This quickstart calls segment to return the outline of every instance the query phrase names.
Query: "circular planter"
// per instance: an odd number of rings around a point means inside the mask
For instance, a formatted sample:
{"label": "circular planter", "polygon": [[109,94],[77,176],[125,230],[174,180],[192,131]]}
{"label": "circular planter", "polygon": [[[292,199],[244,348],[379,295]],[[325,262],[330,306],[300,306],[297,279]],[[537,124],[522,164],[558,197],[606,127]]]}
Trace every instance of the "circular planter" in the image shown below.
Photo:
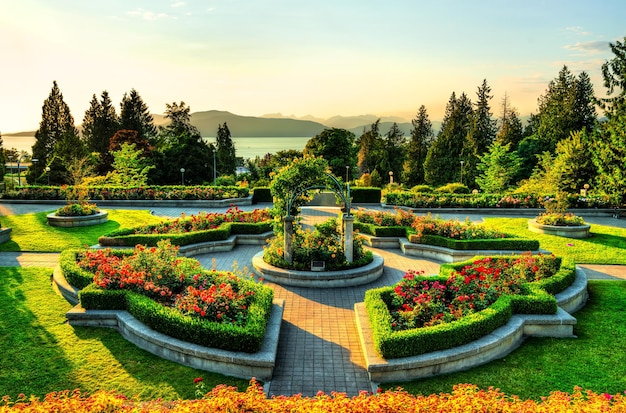
{"label": "circular planter", "polygon": [[279,268],[266,263],[263,259],[263,250],[253,257],[252,264],[255,272],[265,280],[282,285],[300,287],[323,288],[331,288],[364,285],[377,279],[382,275],[384,262],[383,257],[374,252],[374,258],[372,262],[361,267],[335,271],[301,271]]}
{"label": "circular planter", "polygon": [[569,226],[557,226],[540,224],[534,219],[530,219],[528,222],[528,229],[532,232],[578,239],[586,238],[591,236],[589,225]]}
{"label": "circular planter", "polygon": [[77,227],[97,225],[108,221],[108,212],[101,210],[98,213],[90,215],[82,216],[59,216],[55,213],[51,213],[47,215],[47,220],[49,225],[57,227]]}

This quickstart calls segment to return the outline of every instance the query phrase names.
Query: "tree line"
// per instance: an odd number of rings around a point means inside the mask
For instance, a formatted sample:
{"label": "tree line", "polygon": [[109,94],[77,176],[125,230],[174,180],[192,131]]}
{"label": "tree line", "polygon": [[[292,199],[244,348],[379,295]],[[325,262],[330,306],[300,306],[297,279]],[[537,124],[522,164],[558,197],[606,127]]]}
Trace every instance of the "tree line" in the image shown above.
{"label": "tree line", "polygon": [[[426,107],[422,105],[412,121],[412,129],[407,139],[395,122],[385,134],[380,129],[379,120],[363,130],[359,137],[344,129],[330,128],[311,138],[303,151],[289,150],[247,160],[247,180],[266,185],[280,167],[305,154],[324,157],[334,174],[347,180],[358,179],[371,185],[380,186],[392,181],[409,188],[418,185],[438,186],[453,182],[486,192],[502,192],[515,189],[532,193],[576,192],[587,185],[614,198],[623,204],[626,191],[626,101],[626,38],[609,44],[614,56],[601,66],[607,97],[596,97],[588,73],[582,72],[576,77],[565,65],[538,100],[538,109],[524,125],[519,114],[506,94],[494,111],[491,106],[493,95],[486,79],[477,87],[474,101],[465,93],[452,92],[446,106],[441,129],[435,134]],[[92,174],[91,184],[178,184],[184,178],[185,183],[196,184],[212,182],[215,177],[234,176],[238,160],[227,123],[218,125],[216,145],[206,143],[190,120],[190,108],[183,102],[166,104],[165,115],[167,125],[156,127],[146,104],[135,89],[123,96],[118,114],[107,92],[103,91],[99,98],[94,94],[83,119],[83,128],[80,134],[55,80],[51,91],[42,108],[42,116],[32,154],[38,161],[32,164],[28,176],[28,183],[77,183]]]}
{"label": "tree line", "polygon": [[[202,137],[199,131],[190,121],[190,107],[183,102],[166,104],[165,117],[168,122],[163,126],[155,127],[152,115],[138,92],[134,89],[124,95],[120,104],[120,114],[117,113],[107,91],[103,91],[99,98],[94,94],[89,107],[84,114],[81,133],[74,125],[74,119],[55,80],[51,91],[42,108],[42,116],[32,149],[32,163],[27,176],[28,183],[72,184],[85,183],[94,184],[134,185],[155,184],[181,184],[200,184],[213,181],[216,176],[234,176],[236,169],[235,149],[227,123],[218,125],[216,142],[208,144]],[[6,161],[8,151],[2,151]]]}
{"label": "tree line", "polygon": [[[610,195],[617,204],[626,202],[626,38],[609,44],[614,57],[603,64],[601,68],[607,97],[596,97],[589,75],[583,71],[576,77],[565,65],[538,100],[538,108],[525,125],[506,94],[497,107],[497,116],[493,115],[491,90],[486,79],[478,86],[474,102],[466,93],[452,93],[447,103],[441,129],[435,134],[425,106],[421,106],[412,122],[410,137],[405,138],[395,123],[385,135],[379,129],[379,121],[374,122],[359,138],[345,129],[328,129],[308,141],[304,152],[327,159],[334,174],[349,179],[363,177],[377,187],[392,181],[410,187],[423,184],[436,187],[455,182],[472,189],[495,193],[516,190],[521,192],[551,194],[562,192],[576,192],[587,188]],[[598,109],[603,112],[599,119]]]}

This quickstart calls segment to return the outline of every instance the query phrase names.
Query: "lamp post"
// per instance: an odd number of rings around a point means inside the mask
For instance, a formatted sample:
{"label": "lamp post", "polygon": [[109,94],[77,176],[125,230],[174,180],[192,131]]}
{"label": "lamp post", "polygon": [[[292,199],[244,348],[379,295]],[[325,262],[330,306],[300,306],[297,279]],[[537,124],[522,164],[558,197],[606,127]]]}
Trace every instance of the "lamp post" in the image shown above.
{"label": "lamp post", "polygon": [[19,156],[17,160],[18,176],[18,186],[21,186],[21,172],[20,165],[22,158],[22,156]]}
{"label": "lamp post", "polygon": [[464,162],[462,159],[460,162],[461,169],[460,170],[460,183],[463,184],[463,168]]}
{"label": "lamp post", "polygon": [[45,169],[47,177],[48,185],[49,187],[50,185],[50,171],[51,169],[48,165]]}
{"label": "lamp post", "polygon": [[346,167],[346,185],[349,181],[349,171],[350,167],[348,164]]}
{"label": "lamp post", "polygon": [[185,168],[180,168],[181,176],[181,183],[184,187],[184,178]]}

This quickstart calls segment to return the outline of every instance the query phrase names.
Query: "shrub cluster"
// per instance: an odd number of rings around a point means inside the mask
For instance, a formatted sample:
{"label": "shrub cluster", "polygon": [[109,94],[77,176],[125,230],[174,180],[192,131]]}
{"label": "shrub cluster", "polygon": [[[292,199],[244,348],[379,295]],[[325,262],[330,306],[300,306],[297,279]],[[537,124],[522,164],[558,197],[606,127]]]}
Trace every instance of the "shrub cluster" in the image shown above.
{"label": "shrub cluster", "polygon": [[[508,395],[495,388],[484,390],[470,384],[455,385],[452,392],[418,396],[412,395],[401,389],[380,391],[375,394],[364,391],[350,398],[345,393],[335,392],[329,395],[321,392],[314,397],[305,397],[301,395],[268,397],[264,392],[262,386],[253,379],[244,393],[233,387],[221,385],[207,392],[203,392],[194,400],[164,401],[160,399],[149,401],[102,390],[89,394],[82,393],[78,390],[57,392],[46,395],[43,399],[21,395],[15,400],[4,396],[0,402],[0,411],[8,413],[15,412],[71,411],[76,413],[121,412],[171,413],[176,412],[256,412],[260,413],[279,412],[304,413],[313,412],[377,413],[386,412],[442,412],[459,413],[480,411],[488,413],[581,412],[623,412],[626,408],[626,396],[622,394],[594,393],[575,386],[573,393],[554,391],[538,400],[523,400],[514,395]],[[202,385],[202,378],[195,378],[196,389]]]}
{"label": "shrub cluster", "polygon": [[524,254],[519,256],[478,258],[474,261],[441,266],[440,277],[423,277],[420,272],[409,271],[401,282],[395,285],[366,291],[365,303],[370,321],[376,350],[385,358],[406,357],[462,345],[486,335],[507,322],[513,313],[550,314],[557,311],[556,301],[553,295],[570,286],[575,277],[575,264],[550,256]]}
{"label": "shrub cluster", "polygon": [[87,216],[97,214],[99,210],[96,204],[84,202],[80,203],[76,201],[75,203],[71,203],[60,208],[56,212],[56,216]]}
{"label": "shrub cluster", "polygon": [[372,203],[377,204],[381,202],[381,189],[374,187],[350,187],[351,203]]}
{"label": "shrub cluster", "polygon": [[89,250],[63,252],[61,267],[64,275],[70,284],[78,287],[74,282],[85,286],[90,276],[92,281],[78,293],[82,308],[105,310],[117,309],[126,310],[149,327],[164,334],[186,341],[206,346],[233,351],[257,352],[261,347],[273,299],[273,291],[247,278],[229,272],[207,271],[202,269],[196,260],[177,256],[177,248],[166,241],[161,241],[158,246],[149,248],[139,245],[133,251]]}
{"label": "shrub cluster", "polygon": [[114,231],[99,238],[99,244],[103,246],[133,246],[137,244],[153,246],[162,239],[169,239],[172,244],[179,246],[202,242],[208,242],[227,239],[231,234],[261,234],[272,230],[271,212],[266,209],[256,209],[252,211],[243,211],[236,207],[232,207],[224,213],[209,213],[187,216],[183,214],[180,219],[168,220],[155,224]]}
{"label": "shrub cluster", "polygon": [[[249,188],[237,186],[150,186],[134,187],[98,186],[88,187],[86,197],[93,200],[218,200],[236,198],[244,198],[249,196]],[[1,195],[1,199],[42,200],[56,200],[73,199],[73,195],[76,191],[74,187],[65,185],[60,187],[40,186],[26,186],[7,191]]]}

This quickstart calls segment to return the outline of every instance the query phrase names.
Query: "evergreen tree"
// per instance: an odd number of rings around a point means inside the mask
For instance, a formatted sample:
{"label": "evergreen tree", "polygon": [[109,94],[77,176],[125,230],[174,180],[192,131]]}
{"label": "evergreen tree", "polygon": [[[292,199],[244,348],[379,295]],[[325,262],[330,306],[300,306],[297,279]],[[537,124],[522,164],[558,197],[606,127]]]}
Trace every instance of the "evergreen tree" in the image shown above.
{"label": "evergreen tree", "polygon": [[404,163],[405,139],[403,132],[399,129],[398,124],[394,122],[387,133],[382,140],[383,146],[382,160],[376,168],[386,173],[392,172],[394,177],[395,181],[401,180],[401,176],[402,168]]}
{"label": "evergreen tree", "polygon": [[477,99],[474,110],[470,118],[470,126],[465,145],[464,152],[462,157],[464,162],[463,177],[463,181],[468,187],[473,187],[476,174],[476,167],[483,153],[487,151],[494,140],[496,135],[496,125],[497,121],[493,119],[489,102],[492,98],[491,89],[488,85],[485,78],[477,91]]}
{"label": "evergreen tree", "polygon": [[3,178],[6,172],[5,170],[5,166],[7,162],[7,152],[3,146],[3,141],[2,136],[0,131],[0,173]]}
{"label": "evergreen tree", "polygon": [[331,172],[338,177],[346,178],[346,166],[349,180],[356,166],[356,155],[355,134],[345,129],[335,128],[330,129],[325,129],[320,133],[307,141],[304,151],[304,155],[311,155],[317,157],[322,157],[328,162]]}
{"label": "evergreen tree", "polygon": [[235,175],[236,171],[236,151],[232,140],[230,131],[225,121],[223,125],[218,125],[218,129],[216,139],[216,147],[217,169],[221,175]]}
{"label": "evergreen tree", "polygon": [[511,150],[517,150],[518,145],[524,137],[524,129],[517,110],[510,105],[510,101],[505,93],[502,103],[502,109],[500,117],[500,121],[499,130],[496,136],[496,141],[503,145],[510,145]]}
{"label": "evergreen tree", "polygon": [[371,126],[369,130],[365,130],[359,139],[358,142],[359,151],[357,157],[357,166],[359,174],[360,175],[373,172],[377,165],[377,160],[380,154],[380,149],[382,146],[382,140],[379,129],[380,119],[377,119]]}
{"label": "evergreen tree", "polygon": [[69,106],[65,102],[56,81],[54,81],[53,86],[48,98],[44,102],[42,109],[42,119],[38,129],[35,134],[35,143],[32,148],[33,159],[34,158],[39,160],[31,166],[27,179],[29,183],[33,182],[44,173],[46,166],[52,167],[49,162],[53,155],[54,149],[58,142],[65,138],[71,139],[70,134],[78,138],[78,132],[74,125],[74,120],[71,114]]}
{"label": "evergreen tree", "polygon": [[407,146],[407,153],[406,160],[403,167],[404,171],[404,181],[410,186],[424,183],[424,163],[430,146],[433,140],[434,134],[432,127],[432,123],[429,118],[426,108],[423,104],[419,109],[415,119],[412,120],[411,138]]}
{"label": "evergreen tree", "polygon": [[622,42],[618,41],[609,45],[615,57],[601,65],[604,83],[607,90],[607,97],[599,100],[600,105],[604,110],[607,120],[601,124],[594,135],[594,143],[592,147],[593,161],[598,170],[597,181],[600,189],[606,193],[611,195],[616,205],[623,205],[626,201],[626,36]]}
{"label": "evergreen tree", "polygon": [[170,144],[175,141],[176,141],[179,136],[184,135],[192,136],[197,138],[201,138],[201,135],[199,131],[195,126],[191,124],[191,119],[190,108],[182,101],[178,105],[175,101],[171,104],[166,104],[165,118],[169,120],[169,123],[165,126],[159,128],[159,133],[160,141],[166,144]]}
{"label": "evergreen tree", "polygon": [[153,118],[149,111],[148,107],[144,102],[136,90],[132,89],[129,94],[124,94],[121,104],[120,121],[119,130],[136,130],[140,139],[145,139],[152,144],[157,135],[157,130],[154,124]]}
{"label": "evergreen tree", "polygon": [[515,151],[510,151],[510,144],[503,145],[496,141],[492,144],[487,152],[480,156],[480,161],[477,166],[479,174],[476,178],[476,183],[484,192],[491,193],[501,193],[507,189],[515,183],[514,179],[518,175],[521,160]]}
{"label": "evergreen tree", "polygon": [[108,154],[111,139],[119,129],[119,119],[107,91],[102,91],[101,98],[99,102],[94,94],[90,103],[90,106],[85,113],[83,120],[83,125],[82,136],[88,151],[92,153],[97,153],[99,160],[99,164],[97,168],[98,173],[104,174],[111,169],[111,158]]}
{"label": "evergreen tree", "polygon": [[447,104],[441,130],[430,147],[424,165],[426,183],[433,186],[439,186],[448,183],[461,181],[460,163],[462,152],[464,147],[470,124],[470,117],[473,111],[471,102],[464,92],[459,98],[456,98],[456,94],[453,92]]}

